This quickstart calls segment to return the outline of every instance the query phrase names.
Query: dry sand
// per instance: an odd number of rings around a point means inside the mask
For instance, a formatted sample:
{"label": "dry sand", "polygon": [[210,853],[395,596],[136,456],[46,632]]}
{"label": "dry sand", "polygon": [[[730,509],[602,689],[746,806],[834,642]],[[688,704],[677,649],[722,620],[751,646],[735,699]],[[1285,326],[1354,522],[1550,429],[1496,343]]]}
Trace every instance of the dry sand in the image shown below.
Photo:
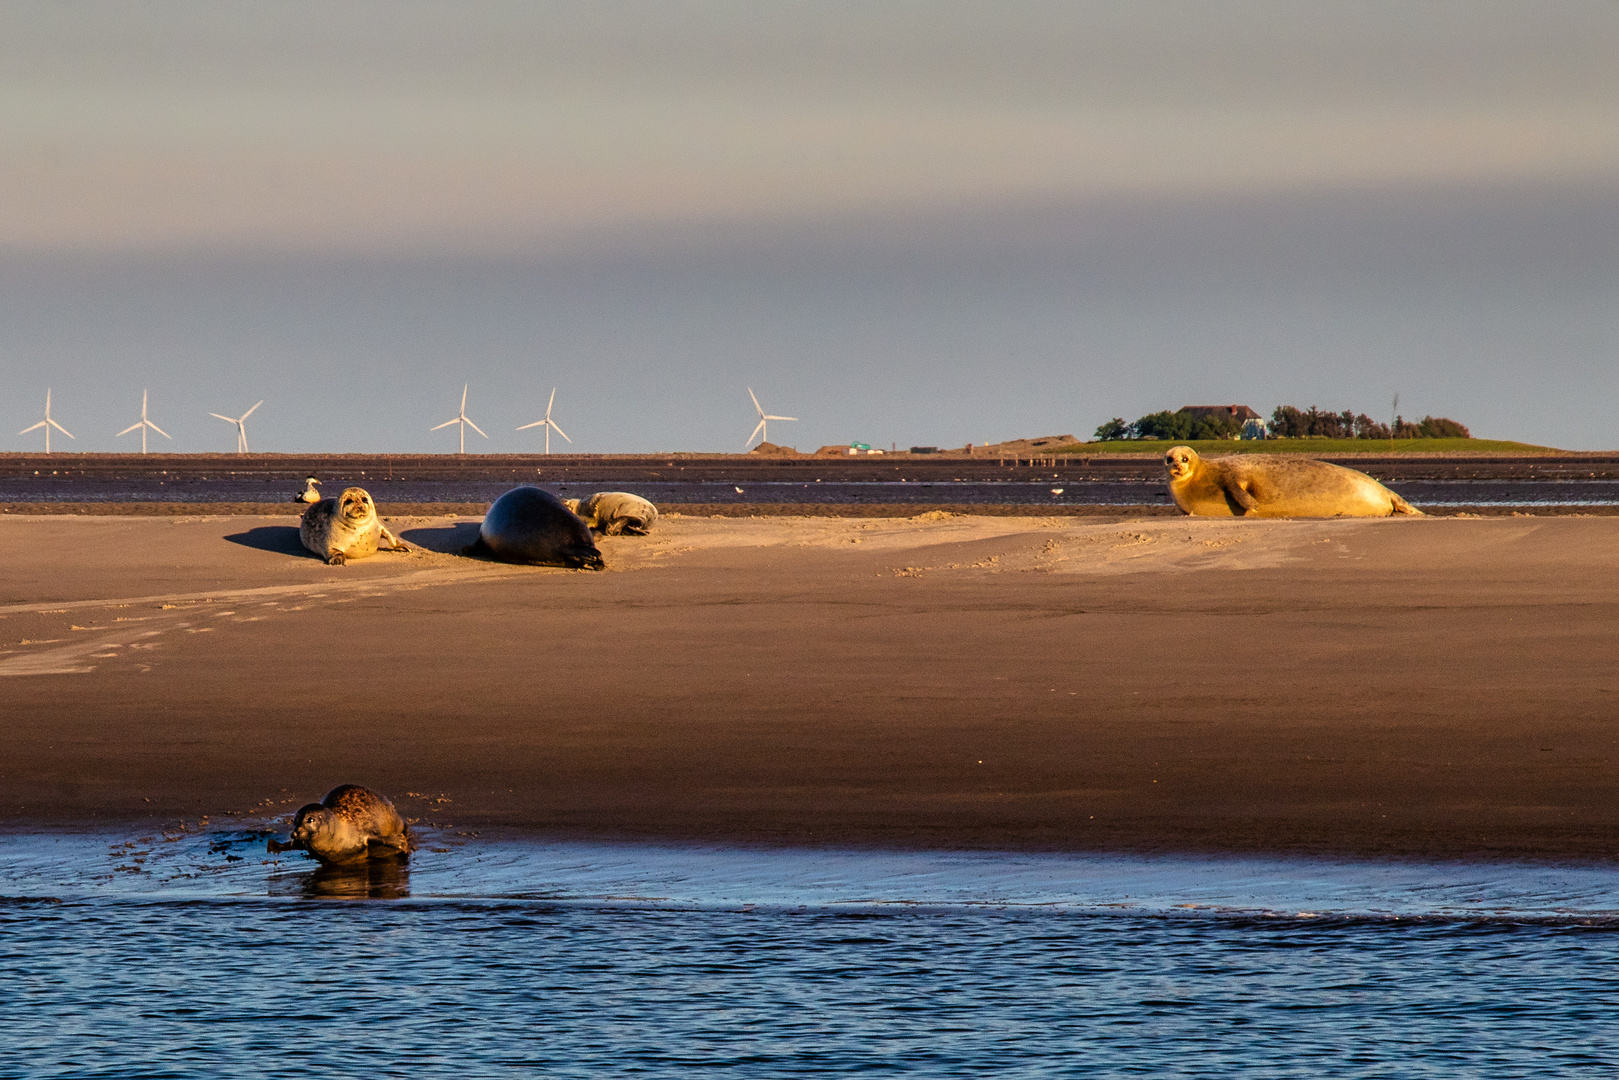
{"label": "dry sand", "polygon": [[550,835],[894,845],[1612,858],[1619,841],[1619,522],[1611,518],[1332,521],[1090,520],[925,515],[913,520],[667,518],[653,538],[606,538],[610,572],[596,574],[492,565],[450,555],[475,532],[470,519],[394,519],[418,551],[329,568],[298,548],[294,517],[11,517],[0,518],[0,724],[0,820],[14,827],[270,812],[302,804],[340,782],[363,782],[395,795],[409,815],[464,829],[509,828]]}

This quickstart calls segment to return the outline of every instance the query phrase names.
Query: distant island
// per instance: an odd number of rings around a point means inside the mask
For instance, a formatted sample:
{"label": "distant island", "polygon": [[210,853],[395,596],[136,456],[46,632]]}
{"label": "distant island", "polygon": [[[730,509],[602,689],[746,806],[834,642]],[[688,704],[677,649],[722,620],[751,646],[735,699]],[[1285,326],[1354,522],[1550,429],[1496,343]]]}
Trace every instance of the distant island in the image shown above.
{"label": "distant island", "polygon": [[1313,405],[1304,410],[1290,405],[1276,406],[1268,424],[1247,405],[1222,406],[1184,406],[1173,412],[1167,410],[1148,414],[1130,423],[1117,416],[1097,428],[1094,437],[1101,442],[1148,440],[1198,441],[1295,438],[1320,438],[1340,440],[1472,439],[1469,429],[1458,421],[1443,417],[1425,416],[1420,422],[1411,422],[1396,414],[1392,424],[1382,424],[1364,413],[1323,411]]}

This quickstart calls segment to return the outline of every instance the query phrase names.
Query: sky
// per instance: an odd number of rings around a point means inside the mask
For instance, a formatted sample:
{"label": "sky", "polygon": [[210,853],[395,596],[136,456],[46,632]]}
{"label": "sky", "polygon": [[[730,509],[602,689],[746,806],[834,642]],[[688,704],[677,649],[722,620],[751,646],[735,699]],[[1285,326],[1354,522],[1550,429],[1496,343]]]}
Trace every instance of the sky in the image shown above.
{"label": "sky", "polygon": [[747,390],[794,423],[771,423],[771,439],[809,450],[826,443],[941,445],[1091,431],[1108,418],[1210,402],[1331,408],[1453,416],[1481,435],[1591,450],[1619,448],[1619,64],[1619,3],[1240,0],[1213,2],[912,2],[296,3],[9,3],[0,7],[0,449],[36,449],[46,387],[74,450],[133,449],[142,389],[176,451],[232,450],[235,429],[209,416],[264,404],[247,423],[255,451],[454,451],[455,429],[435,432],[469,385],[470,451],[536,451],[550,389],[569,451],[740,451],[757,420]]}

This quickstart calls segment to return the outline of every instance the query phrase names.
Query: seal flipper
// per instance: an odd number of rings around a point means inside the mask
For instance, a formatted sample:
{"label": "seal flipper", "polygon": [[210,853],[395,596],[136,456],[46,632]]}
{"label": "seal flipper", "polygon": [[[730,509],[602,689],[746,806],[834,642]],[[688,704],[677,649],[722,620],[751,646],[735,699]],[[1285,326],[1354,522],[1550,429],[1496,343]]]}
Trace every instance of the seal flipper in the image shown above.
{"label": "seal flipper", "polygon": [[1222,483],[1222,492],[1230,502],[1234,503],[1246,512],[1251,512],[1257,509],[1258,504],[1251,494],[1234,481],[1229,479],[1224,479]]}
{"label": "seal flipper", "polygon": [[381,524],[379,520],[380,537],[388,542],[390,546],[390,550],[399,551],[410,551],[409,547],[392,534],[385,525]]}

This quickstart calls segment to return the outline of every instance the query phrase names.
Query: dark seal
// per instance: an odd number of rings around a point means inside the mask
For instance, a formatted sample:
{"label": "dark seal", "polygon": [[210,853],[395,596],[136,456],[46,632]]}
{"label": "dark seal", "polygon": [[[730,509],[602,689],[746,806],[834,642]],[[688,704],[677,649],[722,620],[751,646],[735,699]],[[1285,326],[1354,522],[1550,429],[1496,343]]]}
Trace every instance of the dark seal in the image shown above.
{"label": "dark seal", "polygon": [[464,554],[506,562],[599,570],[604,569],[604,562],[588,527],[555,496],[539,488],[527,486],[514,489],[502,495],[491,505],[480,527],[478,540],[464,550]]}

